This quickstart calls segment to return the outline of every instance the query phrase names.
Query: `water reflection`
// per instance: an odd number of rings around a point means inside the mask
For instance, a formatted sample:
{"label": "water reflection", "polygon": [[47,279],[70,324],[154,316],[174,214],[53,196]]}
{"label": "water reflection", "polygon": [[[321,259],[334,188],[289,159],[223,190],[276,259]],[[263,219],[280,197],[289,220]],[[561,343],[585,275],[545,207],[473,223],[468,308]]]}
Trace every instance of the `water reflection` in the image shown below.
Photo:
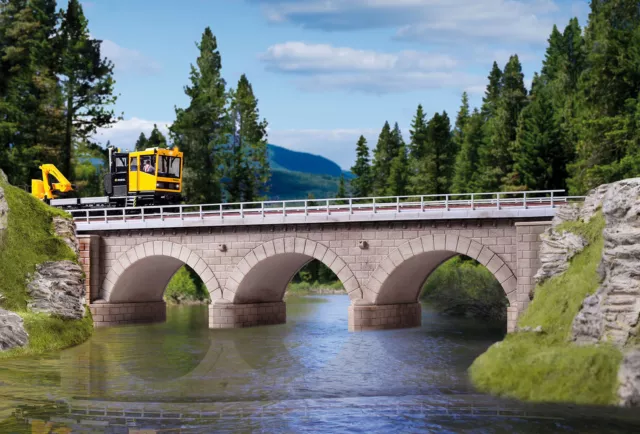
{"label": "water reflection", "polygon": [[83,426],[91,432],[187,432],[309,432],[402,432],[422,430],[441,432],[558,432],[627,432],[638,429],[637,420],[620,421],[620,417],[637,417],[631,411],[558,406],[526,405],[477,394],[468,384],[465,371],[474,358],[502,336],[504,329],[470,320],[443,317],[424,308],[422,328],[349,334],[346,314],[349,301],[345,295],[288,299],[287,324],[239,330],[207,330],[206,306],[169,309],[166,324],[99,329],[90,341],[54,356],[3,361],[0,372],[0,432],[31,432],[37,423],[42,432],[64,432],[68,428],[81,432]]}

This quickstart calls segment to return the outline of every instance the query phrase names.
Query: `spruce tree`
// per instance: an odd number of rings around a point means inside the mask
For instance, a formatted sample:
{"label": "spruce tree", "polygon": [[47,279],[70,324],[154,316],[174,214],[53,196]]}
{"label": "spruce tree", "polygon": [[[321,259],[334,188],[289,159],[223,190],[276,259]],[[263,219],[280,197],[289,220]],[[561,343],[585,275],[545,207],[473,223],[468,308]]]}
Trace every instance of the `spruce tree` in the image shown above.
{"label": "spruce tree", "polygon": [[481,110],[483,116],[486,121],[493,116],[496,112],[501,93],[502,81],[502,71],[497,64],[498,63],[494,61],[492,68],[488,77],[489,82],[485,91],[485,95],[483,98],[483,102]]}
{"label": "spruce tree", "polygon": [[150,134],[149,138],[148,138],[146,143],[146,147],[153,148],[167,148],[167,140],[163,133],[159,130],[156,124],[154,124],[154,127]]}
{"label": "spruce tree", "polygon": [[388,122],[385,122],[373,152],[372,175],[372,183],[373,193],[376,195],[383,195],[386,190],[386,185],[390,172],[390,165],[393,157],[388,154],[391,139],[391,128]]}
{"label": "spruce tree", "polygon": [[480,163],[479,168],[481,175],[479,182],[479,189],[486,191],[498,191],[513,184],[512,175],[515,147],[516,131],[520,114],[527,101],[527,95],[522,68],[517,55],[513,55],[505,67],[502,77],[500,96],[495,114],[490,118],[485,126],[485,142],[480,150]]}
{"label": "spruce tree", "polygon": [[227,185],[231,200],[237,202],[242,201],[249,202],[259,200],[267,190],[267,185],[270,175],[267,150],[267,121],[259,119],[258,101],[254,94],[253,89],[244,73],[240,78],[235,90],[230,91],[230,105],[229,110],[231,133],[231,147],[230,154],[227,160],[226,171],[229,181]]}
{"label": "spruce tree", "polygon": [[469,119],[470,115],[469,101],[467,92],[463,92],[461,106],[458,112],[455,123],[452,138],[454,144],[457,152],[461,149],[464,138],[464,129]]}
{"label": "spruce tree", "polygon": [[455,160],[455,145],[453,145],[451,137],[451,127],[449,118],[446,112],[442,114],[436,113],[427,125],[425,146],[422,152],[422,156],[417,163],[417,169],[412,186],[415,194],[425,195],[428,194],[445,194],[450,192]]}
{"label": "spruce tree", "polygon": [[558,29],[556,25],[554,25],[550,36],[548,39],[548,46],[545,54],[545,58],[543,62],[543,66],[541,71],[541,75],[546,82],[556,79],[560,73],[564,70],[565,66],[564,62],[565,50],[565,43],[563,35]]}
{"label": "spruce tree", "polygon": [[[336,198],[339,199],[343,199],[348,197],[348,196],[345,183],[344,174],[341,174],[339,181],[338,188],[338,190],[336,194]],[[338,204],[344,204],[347,202],[343,200],[339,200],[335,202]]]}
{"label": "spruce tree", "polygon": [[117,121],[113,111],[106,108],[115,103],[118,97],[114,96],[113,62],[102,58],[100,48],[101,41],[91,38],[89,34],[88,23],[79,0],[69,0],[67,8],[62,14],[62,20],[55,44],[60,56],[57,73],[60,78],[65,106],[65,133],[60,160],[61,164],[60,170],[65,174],[70,174],[73,143],[75,139],[86,141],[96,132],[97,128],[109,126]]}
{"label": "spruce tree", "polygon": [[476,108],[474,111],[465,125],[463,132],[463,138],[462,145],[456,157],[454,176],[452,184],[452,193],[458,193],[478,192],[478,169],[479,149],[482,145],[483,141],[483,119],[481,114]]}
{"label": "spruce tree", "polygon": [[387,182],[386,196],[402,196],[407,194],[408,180],[408,164],[406,146],[402,144],[396,155],[391,161],[389,178]]}
{"label": "spruce tree", "polygon": [[371,168],[369,158],[369,151],[366,139],[361,134],[356,146],[356,160],[354,166],[351,167],[351,172],[357,177],[351,180],[351,186],[354,197],[366,197],[370,195],[371,191]]}
{"label": "spruce tree", "polygon": [[538,87],[531,103],[522,112],[517,134],[515,159],[514,168],[516,184],[534,190],[558,189],[563,187],[566,176],[566,167],[567,161],[563,148],[561,131],[554,115],[553,103],[551,99],[551,92],[549,88]]}
{"label": "spruce tree", "polygon": [[578,140],[576,160],[570,167],[571,178],[568,182],[571,194],[584,194],[591,188],[627,177],[637,176],[640,163],[637,126],[640,80],[640,12],[637,0],[620,0],[616,1],[593,1],[585,34],[585,48],[586,52],[585,67],[578,81],[578,119],[576,123],[576,134]]}
{"label": "spruce tree", "polygon": [[185,87],[185,93],[189,98],[189,106],[184,109],[176,108],[176,120],[170,128],[173,143],[184,151],[183,178],[185,195],[190,203],[216,203],[222,200],[221,180],[223,160],[221,154],[225,149],[229,129],[225,108],[226,99],[225,82],[221,75],[221,58],[215,37],[208,26],[202,36],[200,43],[196,44],[200,52],[195,65],[191,66],[190,85]]}
{"label": "spruce tree", "polygon": [[411,124],[409,149],[408,178],[408,188],[411,192],[419,194],[419,182],[418,177],[420,173],[420,165],[426,148],[427,134],[427,125],[426,116],[421,105],[419,105]]}
{"label": "spruce tree", "polygon": [[141,132],[139,137],[135,144],[135,148],[134,146],[135,151],[140,151],[144,150],[149,147],[148,142],[148,140],[145,135],[144,132]]}

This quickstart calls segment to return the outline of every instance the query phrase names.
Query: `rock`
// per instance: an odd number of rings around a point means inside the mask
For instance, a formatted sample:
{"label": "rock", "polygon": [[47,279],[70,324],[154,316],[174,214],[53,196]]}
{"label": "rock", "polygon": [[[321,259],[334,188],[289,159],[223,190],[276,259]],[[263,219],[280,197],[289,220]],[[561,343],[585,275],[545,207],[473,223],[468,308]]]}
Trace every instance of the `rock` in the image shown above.
{"label": "rock", "polygon": [[546,230],[540,237],[542,242],[539,255],[541,266],[535,276],[536,282],[540,283],[553,276],[558,275],[566,271],[569,266],[569,260],[576,254],[583,250],[588,244],[587,240],[580,236],[566,231],[558,234],[553,227]]}
{"label": "rock", "polygon": [[596,204],[600,202],[606,224],[603,232],[604,246],[602,258],[598,268],[602,283],[595,293],[584,300],[581,310],[576,317],[572,326],[572,339],[579,343],[609,342],[621,348],[628,343],[640,319],[640,274],[638,270],[640,262],[640,178],[632,178],[599,187],[591,192],[585,203],[588,210],[581,210],[580,214],[582,218],[594,212]]}
{"label": "rock", "polygon": [[12,348],[25,346],[28,342],[28,334],[24,328],[23,319],[18,315],[12,312],[0,308],[0,351],[4,351]]}
{"label": "rock", "polygon": [[559,206],[556,210],[555,216],[552,221],[552,226],[555,227],[567,221],[577,221],[580,213],[581,205],[580,203],[567,203],[569,204]]}
{"label": "rock", "polygon": [[581,207],[579,213],[578,218],[582,220],[587,224],[593,216],[602,205],[606,193],[609,189],[612,184],[604,184],[590,191],[587,195]]}
{"label": "rock", "polygon": [[621,366],[618,372],[618,376],[619,386],[618,391],[619,405],[626,407],[640,407],[640,349],[635,349],[626,353]]}
{"label": "rock", "polygon": [[64,241],[75,253],[77,256],[79,253],[79,244],[76,236],[75,225],[73,220],[64,218],[65,217],[53,216],[53,222],[55,233],[64,240]]}
{"label": "rock", "polygon": [[4,172],[0,169],[0,183],[8,183],[8,178]]}
{"label": "rock", "polygon": [[27,290],[31,298],[28,306],[32,311],[48,313],[54,316],[69,319],[79,319],[85,316],[85,289],[82,269],[79,265],[69,261],[57,261],[55,262],[47,262],[37,265],[36,271],[27,286]]}
{"label": "rock", "polygon": [[541,326],[539,325],[540,326],[536,326],[533,330],[533,332],[538,333],[543,333],[543,330]]}

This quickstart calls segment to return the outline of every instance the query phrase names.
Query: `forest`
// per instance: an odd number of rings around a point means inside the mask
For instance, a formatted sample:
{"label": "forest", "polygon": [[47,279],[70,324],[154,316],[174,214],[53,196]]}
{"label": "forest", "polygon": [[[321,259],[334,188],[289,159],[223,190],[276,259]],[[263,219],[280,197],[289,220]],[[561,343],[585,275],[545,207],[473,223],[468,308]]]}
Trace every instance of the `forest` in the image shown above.
{"label": "forest", "polygon": [[[460,109],[453,119],[444,110],[428,117],[420,104],[412,121],[407,143],[398,125],[386,121],[372,150],[362,135],[356,145],[357,158],[351,170],[355,179],[335,181],[337,197],[564,189],[571,195],[582,195],[598,185],[639,175],[640,163],[640,13],[637,0],[593,0],[584,28],[575,17],[563,27],[553,26],[540,70],[532,78],[531,89],[527,89],[519,57],[514,53],[503,67],[493,62],[481,107],[471,108],[467,93],[462,94]],[[112,109],[116,101],[113,63],[101,55],[101,42],[90,35],[89,23],[78,0],[70,0],[66,9],[57,10],[56,0],[0,0],[0,166],[14,185],[27,187],[43,162],[54,162],[79,188],[82,195],[101,195],[101,174],[90,161],[105,158],[105,149],[93,140],[97,129],[111,126],[125,117]],[[189,106],[177,109],[167,138],[156,127],[147,138],[142,132],[134,148],[177,146],[185,152],[184,191],[190,202],[252,201],[268,198],[272,178],[267,141],[267,121],[260,118],[257,98],[246,75],[241,76],[235,88],[229,87],[221,73],[222,61],[213,31],[206,27],[197,46],[199,53],[191,67],[185,92]],[[327,280],[316,264],[308,280]],[[301,198],[315,198],[311,187]]]}

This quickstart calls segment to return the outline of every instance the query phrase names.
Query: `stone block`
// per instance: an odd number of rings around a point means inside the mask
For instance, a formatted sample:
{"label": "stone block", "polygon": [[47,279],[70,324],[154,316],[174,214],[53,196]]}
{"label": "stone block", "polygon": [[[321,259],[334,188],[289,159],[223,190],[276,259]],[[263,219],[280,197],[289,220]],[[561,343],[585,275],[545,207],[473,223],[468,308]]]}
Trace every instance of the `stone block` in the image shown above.
{"label": "stone block", "polygon": [[480,253],[477,258],[477,261],[482,264],[486,266],[495,254],[488,248],[487,247],[483,247]]}
{"label": "stone block", "polygon": [[304,254],[310,257],[313,257],[317,244],[315,241],[310,240],[306,240],[306,243],[304,249]]}
{"label": "stone block", "polygon": [[429,252],[434,250],[435,249],[433,235],[429,234],[421,236],[421,239],[423,247],[423,252]]}
{"label": "stone block", "polygon": [[405,259],[398,249],[394,249],[389,255],[389,259],[393,262],[395,266],[398,266],[403,263]]}
{"label": "stone block", "polygon": [[504,264],[504,262],[500,259],[498,255],[494,254],[486,265],[487,269],[492,273],[495,275],[495,274]]}
{"label": "stone block", "polygon": [[263,244],[266,256],[269,257],[273,256],[276,254],[275,250],[275,246],[273,242],[274,241],[268,241]]}
{"label": "stone block", "polygon": [[294,243],[294,249],[295,253],[304,254],[306,239],[296,237]]}
{"label": "stone block", "polygon": [[411,258],[414,254],[412,250],[411,246],[409,242],[405,242],[399,246],[398,250],[402,256],[405,260]]}
{"label": "stone block", "polygon": [[331,250],[327,250],[327,251],[324,256],[323,261],[323,262],[326,266],[331,267],[331,266],[336,259],[337,257],[336,253],[335,253]]}
{"label": "stone block", "polygon": [[434,235],[434,250],[438,251],[442,251],[446,250],[446,235],[442,234],[438,234]]}
{"label": "stone block", "polygon": [[417,255],[423,253],[423,247],[421,238],[413,238],[409,243],[413,253],[413,255]]}
{"label": "stone block", "polygon": [[291,237],[288,237],[284,239],[284,249],[285,253],[295,253],[295,238]]}
{"label": "stone block", "polygon": [[285,253],[284,240],[284,238],[277,238],[273,240],[273,242],[276,255],[277,254],[281,254]]}
{"label": "stone block", "polygon": [[461,254],[466,255],[469,249],[471,243],[471,239],[461,236],[460,236],[458,240],[457,247],[456,245],[455,251]]}
{"label": "stone block", "polygon": [[258,259],[255,254],[254,251],[250,251],[244,258],[251,268],[252,268],[259,262]]}
{"label": "stone block", "polygon": [[337,275],[346,265],[346,264],[342,259],[338,257],[333,262],[330,267],[333,272]]}
{"label": "stone block", "polygon": [[260,261],[266,258],[267,256],[266,252],[263,246],[261,245],[260,245],[253,249],[253,253],[254,253],[258,261]]}
{"label": "stone block", "polygon": [[448,234],[446,235],[445,244],[445,248],[447,251],[456,252],[457,250],[457,246],[459,238],[457,235],[452,235]]}
{"label": "stone block", "polygon": [[511,277],[514,277],[512,272],[509,267],[505,264],[503,262],[503,265],[493,274],[496,278],[501,284]]}

